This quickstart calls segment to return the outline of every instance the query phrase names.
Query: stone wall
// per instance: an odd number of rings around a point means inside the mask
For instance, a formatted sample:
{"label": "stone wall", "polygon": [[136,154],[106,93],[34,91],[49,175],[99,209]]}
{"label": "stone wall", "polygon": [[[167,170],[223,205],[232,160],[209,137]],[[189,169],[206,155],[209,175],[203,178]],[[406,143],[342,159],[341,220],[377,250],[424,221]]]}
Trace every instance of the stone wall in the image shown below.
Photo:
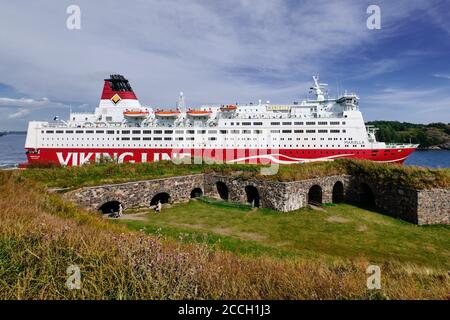
{"label": "stone wall", "polygon": [[444,224],[450,224],[450,189],[429,189],[427,190],[421,190],[417,191],[417,197],[418,209],[417,207],[418,224],[435,224],[439,223]]}
{"label": "stone wall", "polygon": [[365,184],[373,191],[375,205],[373,209],[381,213],[413,223],[418,224],[450,224],[450,190],[446,189],[436,189],[418,190],[393,184],[381,184],[370,180],[364,177],[351,177],[349,181],[350,183],[347,190],[346,197],[346,201],[357,204],[363,204],[363,191],[360,185]]}
{"label": "stone wall", "polygon": [[220,198],[216,183],[220,182],[224,183],[227,187],[229,194],[229,201],[242,202],[246,203],[248,199],[246,191],[246,187],[251,186],[256,188],[260,201],[260,207],[269,208],[280,211],[284,211],[285,204],[290,195],[286,190],[286,183],[270,181],[268,180],[248,179],[244,179],[240,177],[225,176],[209,175],[205,175],[205,195],[216,198]]}
{"label": "stone wall", "polygon": [[[357,204],[361,204],[374,209],[379,212],[413,223],[418,223],[417,209],[418,203],[417,194],[417,190],[403,187],[391,184],[381,184],[367,179],[363,177],[350,177],[348,189],[346,196],[346,201]],[[364,199],[366,190],[364,190],[363,185],[369,187],[373,195],[374,204],[373,206]]]}
{"label": "stone wall", "polygon": [[278,211],[287,212],[299,209],[308,205],[308,193],[310,188],[315,185],[319,186],[322,191],[322,203],[332,202],[332,198],[333,188],[336,182],[340,181],[344,187],[344,196],[345,194],[345,187],[348,183],[349,176],[344,175],[325,177],[313,179],[290,182],[279,182],[267,180],[249,179],[244,179],[240,177],[209,175],[205,175],[205,195],[216,198],[220,198],[217,188],[217,183],[222,182],[227,186],[229,193],[229,200],[237,202],[247,202],[247,194],[245,190],[246,186],[252,186],[257,189],[261,200],[260,206],[273,209]]}
{"label": "stone wall", "polygon": [[313,186],[320,186],[322,193],[322,203],[329,203],[333,202],[333,188],[337,182],[341,182],[343,186],[343,196],[345,199],[346,190],[348,187],[349,176],[345,175],[337,175],[335,176],[324,177],[318,178],[298,181],[290,182],[286,183],[287,187],[287,193],[290,195],[287,200],[285,204],[285,211],[290,211],[298,209],[304,207],[308,204],[309,199],[308,194],[310,190]]}
{"label": "stone wall", "polygon": [[152,198],[159,193],[167,192],[170,196],[170,203],[185,202],[190,200],[191,191],[195,188],[201,188],[202,192],[204,189],[204,177],[202,173],[197,175],[181,176],[162,179],[149,180],[117,184],[106,185],[90,187],[84,187],[64,194],[64,197],[73,201],[80,205],[97,211],[101,205],[109,201],[117,201],[121,202],[124,208],[131,208],[148,207]]}
{"label": "stone wall", "polygon": [[[197,174],[199,175],[182,176],[151,180],[91,187],[86,187],[66,193],[64,197],[86,207],[96,210],[103,204],[109,201],[120,201],[124,208],[148,207],[152,198],[159,193],[169,193],[171,203],[184,202],[189,201],[193,188],[200,188],[205,196],[220,198],[217,186],[218,182],[224,184],[228,194],[227,200],[238,202],[248,202],[249,198],[253,197],[252,203],[264,208],[268,208],[283,212],[287,212],[299,209],[308,205],[309,200],[324,203],[334,202],[333,195],[347,202],[368,206],[373,202],[371,209],[407,221],[418,224],[450,223],[450,190],[445,189],[416,190],[392,184],[382,184],[369,180],[365,177],[359,177],[344,175],[340,175],[290,182],[279,182],[262,179],[244,178],[238,175],[234,176],[223,176],[211,174]],[[338,189],[333,190],[339,183],[342,187],[342,194],[338,197]],[[313,188],[320,193],[320,200],[317,200],[317,193],[309,193]],[[253,198],[257,193],[258,201]]]}

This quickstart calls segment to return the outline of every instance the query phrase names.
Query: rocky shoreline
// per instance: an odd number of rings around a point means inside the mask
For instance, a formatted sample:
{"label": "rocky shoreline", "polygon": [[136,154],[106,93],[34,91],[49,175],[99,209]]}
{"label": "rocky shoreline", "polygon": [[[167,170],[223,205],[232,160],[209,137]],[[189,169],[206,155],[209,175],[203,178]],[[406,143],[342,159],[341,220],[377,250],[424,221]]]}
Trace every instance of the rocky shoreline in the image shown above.
{"label": "rocky shoreline", "polygon": [[420,146],[416,149],[419,151],[437,150],[450,150],[450,142],[448,142],[443,144],[427,147],[420,147]]}

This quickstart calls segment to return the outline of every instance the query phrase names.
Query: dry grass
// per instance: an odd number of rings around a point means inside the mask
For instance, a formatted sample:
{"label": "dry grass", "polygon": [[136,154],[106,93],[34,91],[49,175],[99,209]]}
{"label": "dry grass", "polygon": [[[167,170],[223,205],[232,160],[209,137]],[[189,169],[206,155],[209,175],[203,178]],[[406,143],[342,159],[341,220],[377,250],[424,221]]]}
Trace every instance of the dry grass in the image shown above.
{"label": "dry grass", "polygon": [[[49,195],[36,183],[25,182],[12,172],[0,172],[0,281],[0,299],[176,299],[181,298],[204,299],[365,299],[445,299],[450,289],[446,272],[442,270],[427,269],[411,265],[406,266],[386,263],[382,267],[382,290],[367,291],[365,270],[369,262],[364,259],[327,263],[318,261],[282,260],[267,257],[255,258],[239,257],[230,253],[219,252],[208,246],[199,244],[182,244],[128,231],[120,226],[112,225],[98,217],[63,202],[55,195]],[[74,263],[81,268],[82,280],[82,290],[68,290],[65,285],[67,277],[66,268]]]}

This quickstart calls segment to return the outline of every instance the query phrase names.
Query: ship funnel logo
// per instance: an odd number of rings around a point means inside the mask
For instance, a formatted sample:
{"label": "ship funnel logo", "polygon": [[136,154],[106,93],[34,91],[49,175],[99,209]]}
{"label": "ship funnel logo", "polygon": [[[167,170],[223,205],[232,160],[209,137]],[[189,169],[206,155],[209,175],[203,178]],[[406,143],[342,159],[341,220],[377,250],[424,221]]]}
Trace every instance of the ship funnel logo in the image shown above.
{"label": "ship funnel logo", "polygon": [[114,104],[115,105],[119,102],[121,101],[121,97],[117,94],[113,94],[115,95],[111,98],[111,100]]}

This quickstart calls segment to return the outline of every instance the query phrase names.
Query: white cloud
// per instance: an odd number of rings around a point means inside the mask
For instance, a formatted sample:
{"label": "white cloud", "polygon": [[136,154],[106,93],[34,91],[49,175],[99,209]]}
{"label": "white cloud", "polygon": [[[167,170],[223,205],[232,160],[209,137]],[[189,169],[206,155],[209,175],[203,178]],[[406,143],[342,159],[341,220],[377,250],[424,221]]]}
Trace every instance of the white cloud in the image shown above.
{"label": "white cloud", "polygon": [[[113,6],[105,2],[79,1],[82,14],[82,30],[70,31],[65,28],[65,2],[56,7],[52,1],[25,4],[5,3],[0,14],[0,26],[8,40],[2,44],[0,74],[4,82],[12,85],[22,92],[32,92],[34,96],[47,96],[54,99],[97,103],[102,79],[112,72],[124,73],[131,81],[143,102],[161,105],[173,104],[178,91],[184,90],[193,104],[209,101],[225,102],[229,99],[245,100],[269,97],[278,91],[277,86],[292,86],[295,76],[299,82],[309,80],[309,76],[326,68],[327,62],[361,44],[375,40],[365,26],[366,13],[364,4],[353,1],[328,2],[305,1],[300,4],[284,1],[242,1],[214,2],[173,0],[169,1],[142,1]],[[248,78],[243,70],[251,70],[255,76]],[[265,78],[276,80],[276,84],[263,82]],[[9,19],[15,16],[21,19]]]}
{"label": "white cloud", "polygon": [[426,12],[428,16],[429,21],[436,25],[438,27],[445,31],[450,35],[450,22],[448,14],[449,10],[448,6],[448,2],[444,0],[444,1],[437,2],[437,4],[432,6],[427,6],[426,8]]}
{"label": "white cloud", "polygon": [[27,109],[19,109],[19,110],[13,113],[8,115],[8,119],[22,118],[27,115],[31,113],[31,110]]}
{"label": "white cloud", "polygon": [[449,122],[450,116],[450,98],[445,90],[440,88],[428,89],[392,88],[385,88],[364,97],[362,104],[362,109],[365,113],[367,119],[376,120],[395,120],[424,123],[435,122]]}
{"label": "white cloud", "polygon": [[29,98],[17,98],[19,99],[4,97],[0,97],[0,106],[17,107],[38,107],[48,105],[50,102],[48,98],[43,98],[39,100],[37,100]]}
{"label": "white cloud", "polygon": [[450,79],[450,74],[433,74],[433,77],[446,79]]}
{"label": "white cloud", "polygon": [[370,79],[376,76],[394,72],[400,68],[404,62],[399,61],[398,59],[391,58],[389,59],[382,59],[375,61],[367,61],[364,67],[359,70],[360,71],[358,74],[348,77],[354,80]]}
{"label": "white cloud", "polygon": [[[338,1],[306,0],[301,2],[276,0],[270,1],[234,0],[221,1],[183,0],[122,2],[119,7],[108,1],[77,1],[82,13],[81,30],[67,30],[66,25],[66,9],[73,1],[18,1],[3,2],[0,12],[0,36],[2,40],[0,54],[0,82],[10,85],[32,97],[49,97],[49,101],[73,101],[94,106],[98,103],[103,79],[112,73],[123,73],[131,82],[142,103],[158,107],[174,106],[178,91],[185,91],[188,105],[194,106],[203,103],[250,102],[259,99],[283,102],[297,100],[306,93],[310,75],[320,72],[325,82],[330,82],[328,75],[341,72],[339,78],[343,79],[361,75],[366,79],[390,72],[398,67],[400,57],[386,58],[374,62],[367,61],[367,66],[361,67],[350,65],[345,70],[339,63],[340,58],[361,55],[358,49],[366,48],[386,37],[393,37],[400,28],[398,22],[417,10],[425,7],[429,4],[419,0],[379,1],[382,9],[382,29],[377,32],[366,30],[366,8],[371,1],[347,0]],[[44,115],[31,110],[30,116],[40,118]],[[19,107],[28,108],[25,101],[17,101]]]}
{"label": "white cloud", "polygon": [[45,97],[40,99],[24,98],[16,98],[0,97],[0,107],[8,110],[12,110],[12,113],[9,114],[7,118],[10,119],[22,119],[29,115],[33,113],[38,113],[43,110],[47,111],[51,109],[56,109],[69,108],[66,104],[59,102],[51,101]]}

